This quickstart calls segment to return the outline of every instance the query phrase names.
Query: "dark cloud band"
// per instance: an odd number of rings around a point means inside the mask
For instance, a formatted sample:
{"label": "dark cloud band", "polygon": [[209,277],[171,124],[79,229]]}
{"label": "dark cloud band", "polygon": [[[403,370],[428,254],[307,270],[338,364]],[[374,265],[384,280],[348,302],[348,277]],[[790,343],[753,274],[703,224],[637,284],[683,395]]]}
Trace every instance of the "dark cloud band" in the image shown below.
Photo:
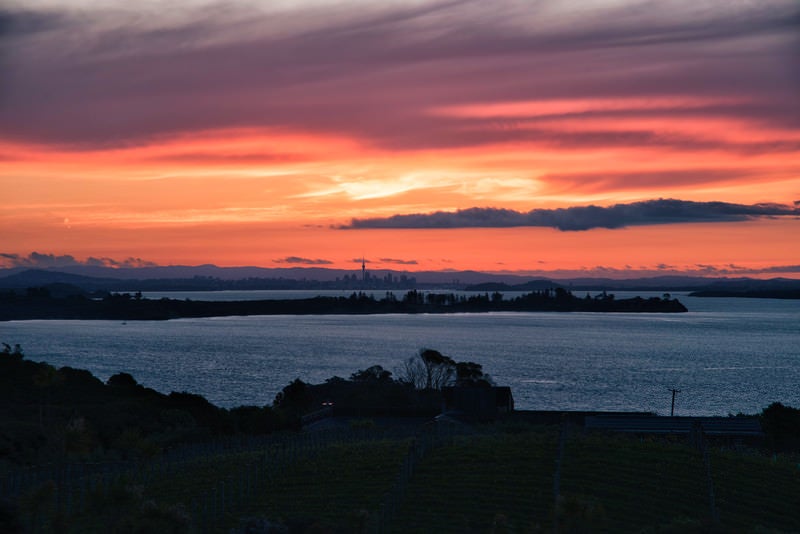
{"label": "dark cloud band", "polygon": [[310,265],[329,265],[333,263],[331,261],[323,259],[314,259],[294,256],[290,256],[277,260],[273,260],[273,263],[282,264]]}
{"label": "dark cloud band", "polygon": [[410,260],[391,258],[380,258],[380,262],[383,263],[399,265],[416,265],[418,264],[417,260]]}
{"label": "dark cloud band", "polygon": [[40,268],[56,268],[81,266],[124,268],[154,267],[158,264],[138,258],[130,257],[121,261],[106,257],[90,257],[85,260],[79,260],[71,255],[44,254],[32,251],[28,256],[12,253],[0,253],[0,267],[9,268],[17,267]]}
{"label": "dark cloud band", "polygon": [[776,204],[762,204],[748,205],[720,202],[700,202],[672,199],[659,199],[604,207],[593,205],[554,209],[536,209],[526,212],[496,208],[472,208],[450,212],[439,212],[424,214],[402,214],[384,218],[353,219],[350,224],[338,227],[344,229],[430,229],[457,228],[550,227],[565,231],[578,231],[599,228],[615,229],[630,226],[706,222],[735,222],[761,217],[790,216],[800,216],[800,208]]}

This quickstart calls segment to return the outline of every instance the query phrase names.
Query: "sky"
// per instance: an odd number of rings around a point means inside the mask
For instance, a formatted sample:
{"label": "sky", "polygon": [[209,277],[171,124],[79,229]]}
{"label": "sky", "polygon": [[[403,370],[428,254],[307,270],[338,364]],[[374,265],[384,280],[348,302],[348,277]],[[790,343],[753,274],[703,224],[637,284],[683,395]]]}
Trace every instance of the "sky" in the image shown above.
{"label": "sky", "polygon": [[671,273],[800,277],[800,8],[796,0],[395,1],[214,1],[4,0],[0,16],[0,267],[52,265],[62,261],[111,265],[322,266],[357,269],[365,257],[371,269],[441,270],[630,276]]}

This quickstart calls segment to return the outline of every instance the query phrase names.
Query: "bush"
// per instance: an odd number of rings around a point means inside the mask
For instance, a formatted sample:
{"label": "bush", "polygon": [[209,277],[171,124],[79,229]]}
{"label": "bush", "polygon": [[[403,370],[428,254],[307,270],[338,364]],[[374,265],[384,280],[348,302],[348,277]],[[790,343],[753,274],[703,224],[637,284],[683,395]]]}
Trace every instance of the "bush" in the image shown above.
{"label": "bush", "polygon": [[107,382],[107,385],[111,386],[120,387],[134,387],[138,385],[137,381],[136,381],[132,375],[128,373],[120,372],[110,377]]}
{"label": "bush", "polygon": [[795,451],[800,451],[800,409],[785,406],[779,402],[775,402],[763,410],[760,417],[762,428],[766,435],[768,444],[775,450],[784,452]]}

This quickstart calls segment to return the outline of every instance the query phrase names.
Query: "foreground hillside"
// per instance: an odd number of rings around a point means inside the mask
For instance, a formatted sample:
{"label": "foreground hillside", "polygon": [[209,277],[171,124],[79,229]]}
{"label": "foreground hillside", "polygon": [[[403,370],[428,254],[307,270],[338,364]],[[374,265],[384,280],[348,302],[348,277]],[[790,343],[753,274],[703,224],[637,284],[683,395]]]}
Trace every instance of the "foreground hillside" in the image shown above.
{"label": "foreground hillside", "polygon": [[458,440],[451,446],[436,449],[425,458],[412,480],[392,532],[551,532],[556,524],[562,532],[795,532],[800,524],[800,475],[796,462],[718,449],[710,453],[710,478],[700,453],[684,444],[604,435],[584,435],[579,432],[566,436],[560,457],[557,429],[543,428],[519,433],[501,433]]}
{"label": "foreground hillside", "polygon": [[[422,401],[409,384],[396,383],[378,366],[313,387],[296,380],[280,393],[274,406],[221,409],[190,393],[164,395],[138,385],[130,375],[116,375],[105,385],[85,371],[27,361],[19,348],[0,350],[0,532],[121,532],[399,532],[797,532],[800,520],[800,411],[774,403],[760,415],[767,440],[759,449],[718,445],[698,450],[681,437],[659,438],[587,433],[582,426],[568,424],[532,425],[513,418],[480,425],[428,417],[387,417],[389,397],[403,403]],[[342,415],[298,428],[298,419],[319,395],[382,408],[380,412]],[[479,372],[481,366],[452,362],[462,380]],[[422,354],[450,362],[434,350]]]}
{"label": "foreground hillside", "polygon": [[702,455],[685,444],[573,432],[561,435],[558,427],[425,428],[415,439],[388,436],[385,428],[365,426],[361,420],[345,431],[283,435],[246,446],[221,445],[131,465],[113,465],[58,475],[29,486],[3,510],[2,532],[379,532],[695,532],[796,532],[800,521],[800,476],[795,459],[716,449],[710,453],[710,471],[705,468]]}

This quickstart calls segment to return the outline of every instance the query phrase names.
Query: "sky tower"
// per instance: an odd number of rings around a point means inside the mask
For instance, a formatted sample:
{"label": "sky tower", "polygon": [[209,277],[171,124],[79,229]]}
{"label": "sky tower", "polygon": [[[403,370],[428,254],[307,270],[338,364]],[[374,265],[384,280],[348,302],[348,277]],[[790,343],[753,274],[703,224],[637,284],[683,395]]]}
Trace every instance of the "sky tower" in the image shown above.
{"label": "sky tower", "polygon": [[366,271],[365,258],[366,257],[362,256],[362,282],[366,283]]}

